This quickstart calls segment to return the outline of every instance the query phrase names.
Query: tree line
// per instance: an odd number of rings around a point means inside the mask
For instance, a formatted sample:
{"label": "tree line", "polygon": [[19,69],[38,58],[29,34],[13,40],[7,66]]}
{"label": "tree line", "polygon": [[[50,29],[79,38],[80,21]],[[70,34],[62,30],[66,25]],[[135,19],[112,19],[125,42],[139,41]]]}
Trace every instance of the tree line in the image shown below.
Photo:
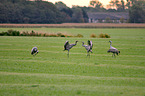
{"label": "tree line", "polygon": [[145,21],[145,4],[144,0],[127,0],[127,3],[124,2],[124,0],[111,0],[110,3],[107,8],[104,8],[103,4],[101,3],[97,0],[91,0],[90,3],[89,7],[84,6],[84,7],[77,6],[73,6],[71,9],[62,2],[56,2],[54,5],[53,3],[41,0],[0,0],[0,23],[27,23],[34,24],[38,23],[41,24],[45,24],[68,23],[84,23],[88,22],[88,17],[87,13],[90,12],[129,12],[129,22],[132,23],[144,23]]}
{"label": "tree line", "polygon": [[56,6],[57,4],[55,5],[52,3],[40,0],[31,1],[27,0],[1,0],[0,3],[0,23],[28,23],[35,24],[37,23],[42,24],[40,23],[47,24],[52,24],[68,22],[84,23],[88,22],[88,18],[87,14],[83,9],[79,8],[72,8],[72,9],[66,6],[65,8],[60,9],[57,7]]}

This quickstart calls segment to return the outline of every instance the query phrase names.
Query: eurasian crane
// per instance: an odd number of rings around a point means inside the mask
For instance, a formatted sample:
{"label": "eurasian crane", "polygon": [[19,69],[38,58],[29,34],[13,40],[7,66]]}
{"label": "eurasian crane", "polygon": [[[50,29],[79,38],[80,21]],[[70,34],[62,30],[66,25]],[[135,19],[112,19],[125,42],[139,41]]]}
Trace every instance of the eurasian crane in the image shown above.
{"label": "eurasian crane", "polygon": [[68,50],[68,52],[67,56],[69,57],[69,51],[72,47],[76,45],[78,41],[75,41],[75,44],[69,44],[69,41],[66,41],[64,45],[64,50],[62,51]]}
{"label": "eurasian crane", "polygon": [[38,52],[38,51],[37,47],[33,47],[31,51],[31,55],[35,56]]}
{"label": "eurasian crane", "polygon": [[110,39],[109,43],[110,41],[110,49],[106,52],[111,53],[109,52],[113,53],[112,58],[114,55],[114,58],[116,53],[117,55],[121,52],[117,50],[119,49],[114,48],[113,46],[112,48],[112,41]]}
{"label": "eurasian crane", "polygon": [[85,47],[86,51],[87,49],[87,56],[91,57],[90,56],[90,53],[89,52],[93,53],[92,52],[92,48],[93,46],[92,41],[88,40],[88,45],[84,45],[84,42],[82,42],[82,46]]}

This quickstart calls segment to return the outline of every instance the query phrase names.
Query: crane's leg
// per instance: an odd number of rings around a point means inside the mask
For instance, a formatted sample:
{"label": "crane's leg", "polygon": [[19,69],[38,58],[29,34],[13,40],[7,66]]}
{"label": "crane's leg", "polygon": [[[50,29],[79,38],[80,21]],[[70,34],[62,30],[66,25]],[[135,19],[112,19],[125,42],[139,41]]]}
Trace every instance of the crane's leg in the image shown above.
{"label": "crane's leg", "polygon": [[32,55],[35,56],[37,54],[35,53]]}
{"label": "crane's leg", "polygon": [[89,56],[90,59],[90,54],[91,53],[87,52],[87,58]]}
{"label": "crane's leg", "polygon": [[115,57],[115,53],[113,53],[112,57]]}
{"label": "crane's leg", "polygon": [[114,54],[115,59],[116,57],[115,52]]}
{"label": "crane's leg", "polygon": [[114,52],[112,55],[113,58],[114,54]]}
{"label": "crane's leg", "polygon": [[69,59],[69,49],[68,51],[68,54],[67,55]]}

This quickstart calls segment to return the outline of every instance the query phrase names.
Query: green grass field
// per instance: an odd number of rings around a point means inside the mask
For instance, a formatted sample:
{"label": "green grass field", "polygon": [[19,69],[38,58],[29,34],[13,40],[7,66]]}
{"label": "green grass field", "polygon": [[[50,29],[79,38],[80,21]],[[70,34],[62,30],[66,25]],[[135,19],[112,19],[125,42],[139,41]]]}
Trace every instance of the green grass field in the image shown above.
{"label": "green grass field", "polygon": [[[52,37],[25,37],[1,36],[0,39],[0,96],[145,96],[145,29],[100,29],[92,29],[70,28],[10,28],[14,30],[25,31],[32,31],[48,33],[56,33],[60,32],[74,35],[81,34],[85,37],[82,38],[74,38]],[[92,40],[93,44],[93,52],[90,58],[86,58],[87,53],[84,47],[82,47],[82,40],[87,44],[87,40]],[[67,58],[67,51],[63,51],[63,47],[66,40],[68,40],[73,43],[77,40],[79,41],[77,45],[70,50],[70,58]],[[110,46],[108,40],[112,40],[112,46],[116,48],[121,51],[121,54],[115,58],[112,58],[112,54],[107,52]],[[94,38],[90,38],[90,34],[93,33],[97,35],[101,33],[106,33],[112,37],[108,39]],[[31,50],[34,46],[38,46],[39,53],[35,57],[30,54]],[[7,28],[0,28],[0,32],[9,30]]]}

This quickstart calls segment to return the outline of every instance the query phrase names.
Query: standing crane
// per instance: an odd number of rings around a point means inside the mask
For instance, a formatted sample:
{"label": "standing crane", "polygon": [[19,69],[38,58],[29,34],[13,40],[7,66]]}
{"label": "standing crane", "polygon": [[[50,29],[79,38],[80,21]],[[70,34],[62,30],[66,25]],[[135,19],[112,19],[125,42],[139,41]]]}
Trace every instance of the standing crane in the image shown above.
{"label": "standing crane", "polygon": [[114,55],[114,58],[116,53],[117,55],[121,52],[117,50],[119,49],[114,48],[113,46],[112,48],[112,41],[110,39],[109,43],[110,41],[110,49],[106,52],[111,53],[109,52],[113,53],[112,58]]}
{"label": "standing crane", "polygon": [[31,51],[31,55],[35,56],[38,52],[38,51],[37,47],[33,47]]}
{"label": "standing crane", "polygon": [[89,52],[93,53],[92,52],[92,48],[93,46],[92,41],[88,40],[88,45],[84,45],[84,42],[82,42],[82,46],[85,47],[86,51],[87,49],[87,56],[91,57],[90,56],[90,53]]}
{"label": "standing crane", "polygon": [[74,45],[75,47],[78,41],[75,41],[75,44],[69,44],[69,41],[66,41],[64,45],[64,50],[62,51],[68,50],[68,52],[67,56],[69,57],[69,51]]}

